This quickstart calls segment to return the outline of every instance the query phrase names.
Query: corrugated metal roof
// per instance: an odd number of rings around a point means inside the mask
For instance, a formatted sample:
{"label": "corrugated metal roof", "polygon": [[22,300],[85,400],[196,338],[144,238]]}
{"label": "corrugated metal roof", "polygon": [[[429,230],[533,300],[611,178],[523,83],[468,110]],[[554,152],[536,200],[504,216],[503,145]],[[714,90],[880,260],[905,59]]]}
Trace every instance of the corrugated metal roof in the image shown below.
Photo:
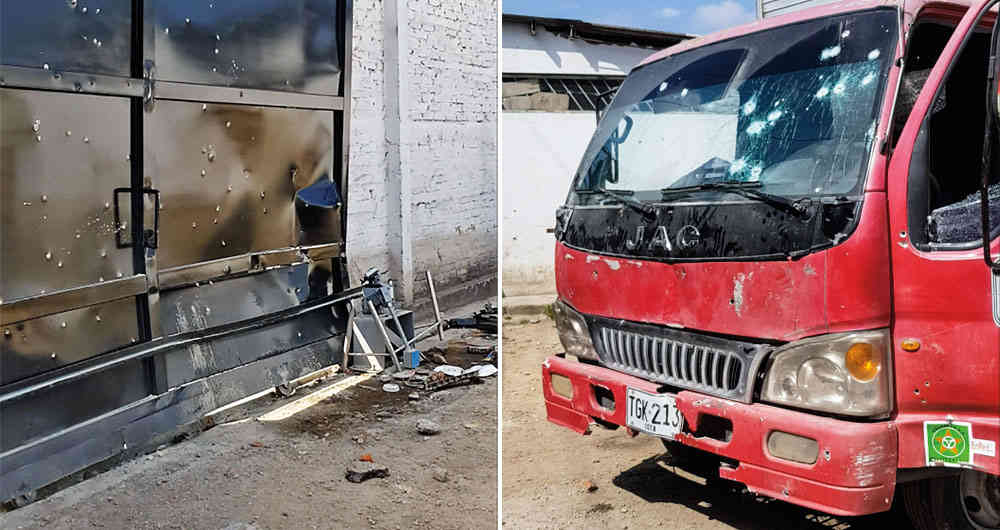
{"label": "corrugated metal roof", "polygon": [[643,47],[660,49],[694,37],[691,35],[651,30],[629,28],[592,23],[580,20],[542,17],[504,13],[502,17],[503,22],[536,25],[558,34],[571,38],[578,38],[591,42]]}
{"label": "corrugated metal roof", "polygon": [[837,0],[757,0],[758,12],[758,17],[763,18],[784,14],[833,2]]}

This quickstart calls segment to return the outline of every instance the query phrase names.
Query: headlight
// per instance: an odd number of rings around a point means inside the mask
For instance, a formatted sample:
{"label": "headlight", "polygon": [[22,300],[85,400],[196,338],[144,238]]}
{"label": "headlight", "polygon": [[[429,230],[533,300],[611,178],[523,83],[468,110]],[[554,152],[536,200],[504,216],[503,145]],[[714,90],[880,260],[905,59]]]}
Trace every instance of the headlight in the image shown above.
{"label": "headlight", "polygon": [[892,409],[892,369],[889,332],[884,330],[847,333],[816,337],[792,343],[775,350],[764,382],[761,400],[773,403],[852,416],[874,417],[887,415]]}
{"label": "headlight", "polygon": [[553,306],[555,324],[562,344],[566,353],[583,359],[598,360],[598,356],[593,344],[587,323],[583,316],[561,300],[557,299]]}

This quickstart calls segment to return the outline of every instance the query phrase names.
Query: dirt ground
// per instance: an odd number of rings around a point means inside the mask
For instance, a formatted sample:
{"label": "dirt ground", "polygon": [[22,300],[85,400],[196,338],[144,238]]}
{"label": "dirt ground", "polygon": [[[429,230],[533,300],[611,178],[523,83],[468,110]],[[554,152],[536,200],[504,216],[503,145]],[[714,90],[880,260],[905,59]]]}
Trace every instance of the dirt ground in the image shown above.
{"label": "dirt ground", "polygon": [[[665,464],[663,444],[653,436],[641,435],[632,439],[621,429],[613,432],[598,428],[586,437],[547,422],[541,390],[541,364],[545,357],[562,351],[551,320],[515,318],[504,323],[502,387],[503,528],[609,528],[762,529],[785,528],[852,530],[911,527],[898,505],[889,513],[859,518],[836,518],[785,503],[752,495],[734,483],[707,480]],[[591,481],[598,489],[592,493],[586,492],[585,481]]]}
{"label": "dirt ground", "polygon": [[[247,407],[227,412],[227,421],[195,437],[121,465],[28,506],[0,515],[0,529],[22,528],[263,529],[293,528],[455,529],[495,527],[497,519],[497,377],[486,378],[481,384],[424,393],[419,401],[409,402],[407,387],[396,395],[383,392],[377,378],[359,384],[287,419],[267,424],[256,420],[261,414],[309,394],[303,389],[290,398],[265,398]],[[390,476],[355,484],[345,480],[345,467],[365,453],[389,468]],[[415,428],[419,419],[429,419],[441,425],[441,433],[424,437]],[[448,330],[446,340],[479,333],[467,330]],[[481,303],[448,313],[462,317],[481,307]],[[449,353],[449,361],[466,367],[478,358],[453,359]],[[341,374],[316,386],[321,388],[345,378]]]}

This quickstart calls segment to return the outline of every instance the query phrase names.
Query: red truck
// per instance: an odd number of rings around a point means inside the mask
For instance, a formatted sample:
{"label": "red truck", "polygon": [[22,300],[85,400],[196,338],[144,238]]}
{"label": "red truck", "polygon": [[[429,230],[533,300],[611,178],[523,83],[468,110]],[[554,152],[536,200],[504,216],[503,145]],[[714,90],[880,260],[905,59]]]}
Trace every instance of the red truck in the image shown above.
{"label": "red truck", "polygon": [[673,456],[717,461],[719,477],[744,484],[751,491],[835,515],[863,515],[889,510],[897,491],[914,524],[921,528],[1000,528],[1000,275],[1000,187],[997,168],[997,1],[861,0],[824,5],[686,41],[650,57],[630,73],[602,117],[556,220],[556,322],[565,353],[547,358],[541,367],[548,420],[586,435],[593,425],[659,436]]}

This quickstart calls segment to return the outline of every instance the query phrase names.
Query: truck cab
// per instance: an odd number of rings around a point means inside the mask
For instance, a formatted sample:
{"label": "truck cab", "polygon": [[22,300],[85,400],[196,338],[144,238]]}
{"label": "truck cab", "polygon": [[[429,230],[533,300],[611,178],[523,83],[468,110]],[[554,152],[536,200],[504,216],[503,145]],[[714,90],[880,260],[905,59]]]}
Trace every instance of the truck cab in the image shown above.
{"label": "truck cab", "polygon": [[671,453],[717,459],[720,477],[745,484],[751,491],[836,515],[863,515],[889,510],[898,493],[919,528],[1000,528],[1000,327],[1000,278],[993,272],[1000,249],[1000,195],[996,167],[995,2],[869,1],[830,4],[767,19],[679,44],[652,56],[633,69],[602,116],[556,219],[556,322],[565,353],[546,359],[541,370],[548,420],[585,434],[595,425],[659,436]]}

